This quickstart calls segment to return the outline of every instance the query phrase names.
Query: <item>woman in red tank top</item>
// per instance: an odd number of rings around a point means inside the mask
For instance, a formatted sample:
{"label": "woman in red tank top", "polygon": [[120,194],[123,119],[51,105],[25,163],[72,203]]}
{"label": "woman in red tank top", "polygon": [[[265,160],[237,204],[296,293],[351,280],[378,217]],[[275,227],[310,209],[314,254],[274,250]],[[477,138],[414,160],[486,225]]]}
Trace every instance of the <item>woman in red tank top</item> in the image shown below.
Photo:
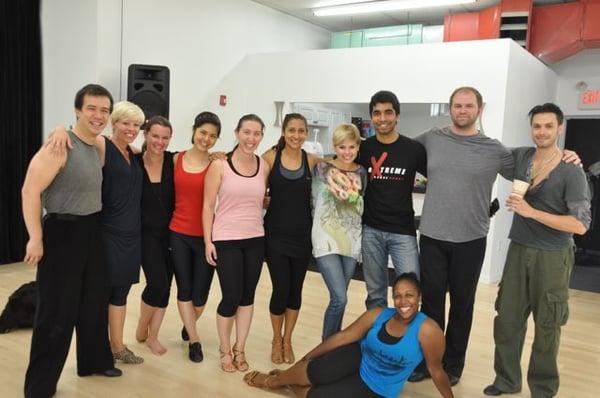
{"label": "woman in red tank top", "polygon": [[214,273],[214,268],[207,264],[204,252],[202,221],[205,176],[210,163],[208,150],[213,147],[220,134],[221,124],[216,114],[209,112],[202,112],[196,116],[193,128],[192,142],[193,146],[188,150],[175,155],[174,160],[175,209],[170,224],[171,235],[170,240],[174,271],[178,290],[177,297],[178,309],[183,323],[182,338],[189,341],[189,360],[200,363],[203,359],[202,349],[196,327],[196,322],[203,312]]}

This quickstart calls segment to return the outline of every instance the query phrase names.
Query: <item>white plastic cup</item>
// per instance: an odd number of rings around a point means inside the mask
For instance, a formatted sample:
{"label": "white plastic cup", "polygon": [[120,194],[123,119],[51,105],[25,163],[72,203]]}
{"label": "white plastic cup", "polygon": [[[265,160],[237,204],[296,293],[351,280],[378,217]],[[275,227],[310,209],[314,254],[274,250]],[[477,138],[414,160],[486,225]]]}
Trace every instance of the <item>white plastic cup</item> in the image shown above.
{"label": "white plastic cup", "polygon": [[524,197],[530,185],[530,183],[522,180],[514,179],[513,181],[512,190],[510,195],[512,196],[516,196],[522,198]]}

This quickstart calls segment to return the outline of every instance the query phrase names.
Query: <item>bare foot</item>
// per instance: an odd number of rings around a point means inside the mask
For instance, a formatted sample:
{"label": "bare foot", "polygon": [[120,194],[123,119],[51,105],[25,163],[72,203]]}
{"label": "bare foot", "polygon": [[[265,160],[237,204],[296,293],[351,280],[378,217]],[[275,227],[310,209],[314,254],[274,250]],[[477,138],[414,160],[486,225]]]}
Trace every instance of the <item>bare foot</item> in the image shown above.
{"label": "bare foot", "polygon": [[303,398],[307,396],[308,391],[310,388],[310,386],[305,386],[291,385],[289,386],[294,393],[297,398]]}
{"label": "bare foot", "polygon": [[147,325],[143,328],[142,325],[138,324],[138,326],[136,330],[136,340],[139,342],[144,342],[148,339],[149,331],[149,326]]}
{"label": "bare foot", "polygon": [[160,356],[166,353],[167,349],[163,346],[160,343],[157,339],[147,339],[146,344],[151,351],[154,355]]}

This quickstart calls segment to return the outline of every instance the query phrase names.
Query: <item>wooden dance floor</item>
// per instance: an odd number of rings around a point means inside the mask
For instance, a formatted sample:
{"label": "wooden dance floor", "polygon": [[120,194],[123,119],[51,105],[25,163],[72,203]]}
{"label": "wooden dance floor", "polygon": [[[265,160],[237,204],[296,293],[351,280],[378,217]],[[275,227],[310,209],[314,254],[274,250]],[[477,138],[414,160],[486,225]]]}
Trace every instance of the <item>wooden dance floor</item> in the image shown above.
{"label": "wooden dance floor", "polygon": [[[144,344],[135,342],[135,332],[143,283],[135,285],[129,297],[128,312],[125,329],[125,343],[136,353],[146,360],[142,365],[117,365],[125,373],[119,378],[108,378],[97,376],[82,378],[76,376],[75,349],[74,339],[68,359],[59,382],[56,397],[180,397],[294,397],[290,390],[266,391],[248,387],[242,382],[242,372],[230,374],[220,371],[215,316],[216,306],[221,296],[216,276],[205,312],[198,324],[198,328],[204,352],[204,361],[198,365],[187,359],[187,344],[180,339],[181,322],[176,307],[175,286],[172,291],[170,304],[161,331],[160,339],[169,351],[163,356],[154,356]],[[563,328],[559,359],[561,382],[559,397],[574,398],[600,397],[600,294],[572,290],[570,300],[571,315],[568,324]],[[476,300],[474,321],[464,374],[459,384],[453,388],[456,397],[483,397],[482,389],[493,381],[493,349],[492,327],[494,314],[493,304],[497,290],[496,286],[480,284]],[[320,341],[323,311],[328,301],[328,293],[319,273],[309,272],[306,278],[302,309],[292,344],[298,359]],[[24,375],[28,361],[31,330],[19,330],[0,336],[0,397],[22,397]],[[271,287],[267,269],[264,267],[257,291],[255,313],[246,351],[251,369],[268,370],[274,366],[270,363],[271,331],[268,308]],[[22,284],[35,278],[35,268],[22,264],[0,266],[0,306],[4,306],[10,293]],[[353,320],[364,310],[365,287],[363,283],[352,280],[349,290],[349,300],[344,325]],[[423,398],[439,396],[432,382],[428,380],[417,384],[407,383],[402,397]],[[533,325],[530,321],[522,362],[525,373],[531,346]],[[510,397],[530,397],[525,385],[523,392]]]}

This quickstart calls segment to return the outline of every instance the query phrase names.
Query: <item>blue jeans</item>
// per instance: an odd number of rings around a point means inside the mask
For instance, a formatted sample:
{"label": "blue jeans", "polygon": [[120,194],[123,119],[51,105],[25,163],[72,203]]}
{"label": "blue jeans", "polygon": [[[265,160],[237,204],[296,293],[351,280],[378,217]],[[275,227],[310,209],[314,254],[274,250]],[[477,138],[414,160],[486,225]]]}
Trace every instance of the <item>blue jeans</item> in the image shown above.
{"label": "blue jeans", "polygon": [[362,249],[363,271],[367,291],[366,308],[371,309],[377,307],[388,307],[387,290],[389,285],[388,274],[388,256],[390,256],[397,276],[405,272],[414,272],[419,276],[419,263],[416,237],[411,235],[406,235],[387,232],[363,225],[362,236]]}
{"label": "blue jeans", "polygon": [[330,296],[330,300],[324,316],[322,340],[323,340],[340,331],[343,317],[347,301],[347,290],[350,280],[354,273],[357,261],[354,258],[335,254],[330,254],[315,259],[316,263],[329,291]]}

